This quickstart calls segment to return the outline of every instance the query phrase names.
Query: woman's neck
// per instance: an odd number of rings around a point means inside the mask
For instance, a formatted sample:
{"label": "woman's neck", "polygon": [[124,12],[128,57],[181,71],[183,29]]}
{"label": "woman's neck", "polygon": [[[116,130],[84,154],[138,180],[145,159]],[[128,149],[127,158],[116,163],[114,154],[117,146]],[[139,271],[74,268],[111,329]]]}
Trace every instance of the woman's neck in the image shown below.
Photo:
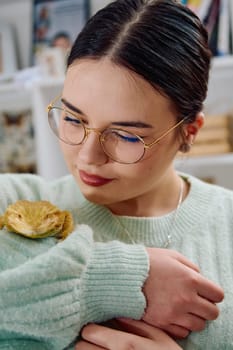
{"label": "woman's neck", "polygon": [[112,213],[116,215],[127,216],[146,217],[163,216],[176,209],[178,204],[182,185],[181,181],[184,181],[183,187],[182,198],[182,202],[186,197],[189,190],[189,184],[185,181],[175,172],[173,177],[169,176],[165,176],[157,183],[155,187],[148,192],[131,199],[109,205],[108,208]]}

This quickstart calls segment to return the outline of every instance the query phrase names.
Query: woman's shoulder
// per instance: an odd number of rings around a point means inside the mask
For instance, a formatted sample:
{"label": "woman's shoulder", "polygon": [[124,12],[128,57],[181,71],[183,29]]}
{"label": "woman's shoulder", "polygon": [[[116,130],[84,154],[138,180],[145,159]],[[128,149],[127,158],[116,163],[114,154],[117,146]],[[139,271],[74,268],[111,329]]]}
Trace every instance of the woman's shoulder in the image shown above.
{"label": "woman's shoulder", "polygon": [[47,200],[53,203],[62,207],[66,207],[68,202],[72,206],[82,200],[82,196],[78,187],[75,181],[71,175],[69,175],[56,179],[49,181],[45,179],[38,175],[32,174],[0,174],[0,186],[1,190],[0,207],[4,210],[8,205],[13,203],[18,200],[29,200],[33,201],[42,200]]}
{"label": "woman's shoulder", "polygon": [[187,180],[191,183],[196,185],[194,186],[199,186],[200,188],[205,189],[208,191],[215,192],[219,192],[224,193],[227,195],[232,196],[233,194],[233,190],[214,183],[208,181],[208,178],[207,180],[199,178],[195,176],[188,174],[182,174],[183,177],[188,179]]}
{"label": "woman's shoulder", "polygon": [[192,175],[186,174],[181,174],[181,175],[185,180],[189,182],[191,186],[191,190],[190,193],[192,197],[201,199],[202,198],[210,202],[208,204],[214,206],[214,203],[218,205],[225,203],[231,204],[231,205],[233,209],[233,190],[224,187],[219,185],[207,182]]}
{"label": "woman's shoulder", "polygon": [[10,204],[14,203],[16,201],[21,199],[34,200],[40,200],[40,197],[43,196],[42,192],[47,193],[46,186],[43,180],[38,176],[30,174],[0,174],[0,184],[1,192],[0,205],[3,210]]}

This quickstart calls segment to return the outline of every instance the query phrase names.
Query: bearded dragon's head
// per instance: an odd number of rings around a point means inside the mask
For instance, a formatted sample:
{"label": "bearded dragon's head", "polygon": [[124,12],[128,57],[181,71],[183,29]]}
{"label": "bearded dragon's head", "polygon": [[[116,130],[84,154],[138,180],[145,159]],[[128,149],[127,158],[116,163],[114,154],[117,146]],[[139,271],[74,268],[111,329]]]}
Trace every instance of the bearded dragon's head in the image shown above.
{"label": "bearded dragon's head", "polygon": [[47,201],[37,201],[33,202],[24,200],[20,200],[15,203],[10,205],[9,205],[4,215],[4,223],[7,229],[24,235],[25,236],[33,238],[36,237],[46,237],[51,235],[55,235],[62,231],[64,223],[65,217],[64,212],[58,208]]}

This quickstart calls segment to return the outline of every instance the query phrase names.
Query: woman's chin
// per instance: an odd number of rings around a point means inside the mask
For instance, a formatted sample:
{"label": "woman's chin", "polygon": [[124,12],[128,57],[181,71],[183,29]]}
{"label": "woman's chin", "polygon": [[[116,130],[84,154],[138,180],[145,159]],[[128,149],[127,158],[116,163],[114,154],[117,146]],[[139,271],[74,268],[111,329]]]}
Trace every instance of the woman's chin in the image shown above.
{"label": "woman's chin", "polygon": [[102,191],[90,188],[91,189],[84,188],[86,189],[81,188],[82,193],[83,195],[87,200],[96,204],[102,205],[106,205],[112,202],[112,197],[110,197],[110,193],[104,193],[104,191]]}

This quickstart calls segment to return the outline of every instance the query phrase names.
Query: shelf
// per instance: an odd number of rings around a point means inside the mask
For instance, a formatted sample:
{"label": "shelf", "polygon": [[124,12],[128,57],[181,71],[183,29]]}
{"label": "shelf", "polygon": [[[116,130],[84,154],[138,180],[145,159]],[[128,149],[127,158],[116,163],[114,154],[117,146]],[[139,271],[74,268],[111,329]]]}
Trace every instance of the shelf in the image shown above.
{"label": "shelf", "polygon": [[219,69],[228,70],[229,68],[233,68],[233,55],[229,55],[225,56],[219,57],[214,57],[212,60],[212,69],[217,70],[215,69]]}
{"label": "shelf", "polygon": [[191,174],[195,176],[205,180],[207,179],[214,183],[219,185],[233,190],[233,153],[228,153],[230,154],[214,155],[209,156],[189,157],[188,155],[183,158],[176,159],[175,164],[176,169],[182,172]]}
{"label": "shelf", "polygon": [[[233,166],[233,153],[226,153],[228,154],[223,154],[207,156],[189,157],[188,155],[183,158],[177,159],[175,161],[178,166],[183,163],[191,163],[193,167],[194,166],[203,166],[207,167],[211,165],[220,166],[225,165],[229,165]],[[232,172],[232,176],[233,178],[233,174]]]}
{"label": "shelf", "polygon": [[16,90],[17,93],[23,90],[27,90],[25,86],[25,85],[17,83],[9,82],[11,83],[1,83],[0,86],[0,94],[12,92],[15,92]]}
{"label": "shelf", "polygon": [[213,58],[208,87],[208,91],[207,98],[204,104],[206,114],[212,114],[210,115],[227,113],[232,110],[233,112],[233,100],[232,96],[233,86],[233,56],[224,56],[226,57]]}

